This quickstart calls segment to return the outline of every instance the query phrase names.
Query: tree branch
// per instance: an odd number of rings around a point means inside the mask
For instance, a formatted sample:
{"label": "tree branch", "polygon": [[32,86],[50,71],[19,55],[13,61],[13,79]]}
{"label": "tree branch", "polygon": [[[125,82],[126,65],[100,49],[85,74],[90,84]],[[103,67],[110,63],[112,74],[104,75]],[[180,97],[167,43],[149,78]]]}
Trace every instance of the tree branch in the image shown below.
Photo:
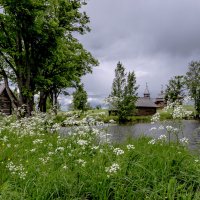
{"label": "tree branch", "polygon": [[4,52],[0,51],[0,56],[1,54],[3,58],[6,62],[6,63],[10,64],[9,65],[16,75],[17,75],[17,72],[14,66],[6,57],[3,53]]}

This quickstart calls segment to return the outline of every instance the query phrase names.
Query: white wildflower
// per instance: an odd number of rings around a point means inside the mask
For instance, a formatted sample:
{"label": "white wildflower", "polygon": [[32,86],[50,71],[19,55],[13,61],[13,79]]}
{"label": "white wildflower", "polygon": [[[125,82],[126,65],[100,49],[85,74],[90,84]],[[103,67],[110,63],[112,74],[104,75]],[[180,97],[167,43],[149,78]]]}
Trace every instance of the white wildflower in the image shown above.
{"label": "white wildflower", "polygon": [[22,164],[18,165],[19,166],[15,165],[11,160],[6,166],[6,168],[10,171],[12,175],[18,175],[20,179],[25,179],[26,175],[27,175],[27,171],[25,171],[25,169]]}
{"label": "white wildflower", "polygon": [[65,169],[67,169],[69,168],[65,165],[64,164],[63,169],[67,170]]}
{"label": "white wildflower", "polygon": [[43,143],[43,139],[37,139],[33,141],[33,144],[42,144]]}
{"label": "white wildflower", "polygon": [[34,148],[29,151],[31,152],[35,152],[37,150]]}
{"label": "white wildflower", "polygon": [[184,137],[180,139],[180,141],[183,145],[187,145],[189,143],[189,139],[185,137]]}
{"label": "white wildflower", "polygon": [[105,151],[102,149],[100,149],[99,152],[102,153]]}
{"label": "white wildflower", "polygon": [[110,174],[113,174],[117,173],[118,170],[120,170],[120,168],[119,164],[115,163],[113,163],[110,167],[106,167],[105,170],[106,172]]}
{"label": "white wildflower", "polygon": [[160,114],[158,113],[156,113],[152,116],[151,121],[153,123],[160,121]]}
{"label": "white wildflower", "polygon": [[87,162],[82,159],[78,159],[77,161],[80,165],[81,164],[82,167],[85,167],[86,163]]}
{"label": "white wildflower", "polygon": [[158,138],[158,140],[166,140],[167,139],[166,135],[160,135]]}
{"label": "white wildflower", "polygon": [[166,130],[169,132],[171,132],[175,129],[171,126],[166,126]]}
{"label": "white wildflower", "polygon": [[44,164],[46,164],[50,159],[50,157],[46,157],[44,158],[39,158],[40,161]]}
{"label": "white wildflower", "polygon": [[149,141],[148,144],[153,144],[153,145],[157,142],[155,141],[157,140],[153,139]]}
{"label": "white wildflower", "polygon": [[88,141],[87,140],[83,140],[81,139],[77,141],[77,144],[81,146],[83,146],[88,145]]}
{"label": "white wildflower", "polygon": [[94,146],[90,149],[95,150],[99,149],[99,146]]}
{"label": "white wildflower", "polygon": [[57,147],[55,150],[55,152],[63,152],[64,151],[64,147]]}
{"label": "white wildflower", "polygon": [[10,148],[11,146],[11,144],[7,144],[7,147]]}
{"label": "white wildflower", "polygon": [[123,150],[119,148],[115,148],[113,151],[116,155],[120,155],[124,154],[124,151]]}
{"label": "white wildflower", "polygon": [[5,136],[1,139],[0,140],[2,140],[5,144],[8,140],[8,138],[9,137]]}
{"label": "white wildflower", "polygon": [[135,146],[131,144],[129,144],[126,146],[128,150],[135,149]]}

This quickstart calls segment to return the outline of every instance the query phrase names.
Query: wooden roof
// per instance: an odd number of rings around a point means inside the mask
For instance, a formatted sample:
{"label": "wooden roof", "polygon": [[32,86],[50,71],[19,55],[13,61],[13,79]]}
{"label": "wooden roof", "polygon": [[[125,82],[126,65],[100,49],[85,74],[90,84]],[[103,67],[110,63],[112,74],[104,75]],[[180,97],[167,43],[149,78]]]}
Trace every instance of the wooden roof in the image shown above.
{"label": "wooden roof", "polygon": [[144,97],[140,97],[137,99],[136,106],[137,107],[144,107],[153,108],[157,108],[158,106],[153,102],[151,98]]}

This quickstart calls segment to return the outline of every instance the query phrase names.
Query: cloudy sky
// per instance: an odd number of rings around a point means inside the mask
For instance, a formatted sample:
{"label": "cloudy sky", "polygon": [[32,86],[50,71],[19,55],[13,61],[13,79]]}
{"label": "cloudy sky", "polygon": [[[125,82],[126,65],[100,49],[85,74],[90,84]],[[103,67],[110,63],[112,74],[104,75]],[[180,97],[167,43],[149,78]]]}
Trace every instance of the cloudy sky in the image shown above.
{"label": "cloudy sky", "polygon": [[90,26],[92,31],[83,36],[79,37],[79,39],[86,49],[92,53],[94,57],[99,60],[100,65],[94,69],[92,74],[87,75],[83,78],[83,82],[88,93],[90,102],[100,103],[101,99],[109,95],[114,77],[114,70],[118,61],[122,62],[127,71],[135,71],[138,85],[140,85],[138,92],[140,97],[142,95],[147,81],[152,97],[155,97],[161,91],[161,85],[165,86],[170,78],[176,75],[180,75],[185,74],[188,68],[188,64],[193,60],[200,60],[200,0],[168,0],[164,1],[158,0],[88,0],[88,5],[83,8],[90,18]]}

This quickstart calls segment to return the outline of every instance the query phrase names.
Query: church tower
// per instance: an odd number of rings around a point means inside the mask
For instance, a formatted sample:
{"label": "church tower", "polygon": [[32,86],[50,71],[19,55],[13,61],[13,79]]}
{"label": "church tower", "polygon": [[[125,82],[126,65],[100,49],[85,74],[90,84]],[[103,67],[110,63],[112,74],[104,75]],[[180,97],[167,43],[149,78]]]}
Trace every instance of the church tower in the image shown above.
{"label": "church tower", "polygon": [[149,92],[147,83],[146,82],[146,87],[144,93],[144,98],[149,98],[150,100],[150,92]]}

